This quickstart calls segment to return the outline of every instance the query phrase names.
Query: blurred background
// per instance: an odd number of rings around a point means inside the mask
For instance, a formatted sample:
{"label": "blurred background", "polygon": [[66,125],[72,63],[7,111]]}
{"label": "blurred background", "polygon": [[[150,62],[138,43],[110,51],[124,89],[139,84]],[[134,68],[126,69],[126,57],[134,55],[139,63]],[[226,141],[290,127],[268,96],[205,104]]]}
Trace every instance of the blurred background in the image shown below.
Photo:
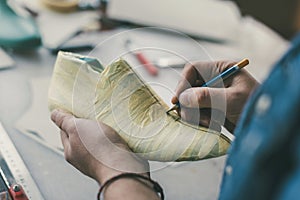
{"label": "blurred background", "polygon": [[[247,69],[258,81],[263,81],[269,72],[272,65],[290,44],[270,29],[249,16],[241,16],[240,12],[236,5],[229,1],[207,0],[151,0],[9,0],[0,0],[0,121],[15,145],[35,183],[45,199],[92,199],[96,197],[98,186],[94,181],[82,175],[64,161],[58,130],[49,119],[50,114],[47,107],[47,93],[52,72],[58,50],[62,50],[97,57],[105,66],[120,57],[125,57],[145,81],[153,87],[166,103],[170,105],[170,97],[174,94],[174,90],[185,62],[200,60],[231,60],[238,61],[245,57],[251,61]],[[161,183],[165,190],[167,199],[195,199],[212,200],[217,198],[226,156],[196,162],[165,163],[151,162],[152,175],[154,179]],[[139,49],[144,55],[158,70],[158,75],[154,76],[141,67],[142,63],[127,51]],[[133,47],[127,47],[124,42],[130,38]],[[229,137],[234,137],[224,130]]]}

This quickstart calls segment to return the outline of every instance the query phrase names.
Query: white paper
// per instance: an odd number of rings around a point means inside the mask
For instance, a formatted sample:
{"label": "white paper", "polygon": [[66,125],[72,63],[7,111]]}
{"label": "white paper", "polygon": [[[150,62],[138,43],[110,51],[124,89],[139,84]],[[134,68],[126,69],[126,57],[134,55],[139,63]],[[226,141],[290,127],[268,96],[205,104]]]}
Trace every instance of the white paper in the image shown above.
{"label": "white paper", "polygon": [[164,0],[154,0],[150,1],[146,0],[109,0],[108,16],[114,19],[125,20],[141,24],[170,28],[193,35],[211,38],[212,39],[228,40],[234,38],[239,25],[240,15],[236,6],[231,2],[226,2],[210,0]]}

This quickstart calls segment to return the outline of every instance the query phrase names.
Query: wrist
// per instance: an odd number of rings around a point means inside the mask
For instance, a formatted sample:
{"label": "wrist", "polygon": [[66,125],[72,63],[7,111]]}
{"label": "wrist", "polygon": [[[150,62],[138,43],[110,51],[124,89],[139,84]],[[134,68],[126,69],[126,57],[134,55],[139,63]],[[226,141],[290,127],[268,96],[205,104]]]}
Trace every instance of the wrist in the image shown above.
{"label": "wrist", "polygon": [[155,181],[148,177],[139,174],[133,173],[124,173],[113,177],[104,183],[101,187],[97,195],[97,199],[101,199],[101,197],[105,197],[105,199],[118,199],[126,197],[125,199],[136,199],[140,200],[145,199],[164,199],[164,195],[162,187]]}
{"label": "wrist", "polygon": [[98,162],[98,164],[94,171],[95,173],[95,177],[94,177],[96,180],[100,185],[104,183],[111,178],[118,175],[125,173],[134,173],[142,175],[149,178],[150,176],[148,162],[140,159],[138,157],[134,156],[125,156],[121,159],[117,160],[114,162],[107,164]]}
{"label": "wrist", "polygon": [[[101,185],[102,185],[108,180],[112,178],[121,174],[128,173],[125,171],[121,171],[107,167],[104,168],[106,169],[103,169],[99,170],[99,174],[98,172],[96,176],[96,181]],[[148,178],[150,177],[150,173],[146,172],[140,172],[138,171],[134,172],[133,169],[130,173],[136,173]]]}

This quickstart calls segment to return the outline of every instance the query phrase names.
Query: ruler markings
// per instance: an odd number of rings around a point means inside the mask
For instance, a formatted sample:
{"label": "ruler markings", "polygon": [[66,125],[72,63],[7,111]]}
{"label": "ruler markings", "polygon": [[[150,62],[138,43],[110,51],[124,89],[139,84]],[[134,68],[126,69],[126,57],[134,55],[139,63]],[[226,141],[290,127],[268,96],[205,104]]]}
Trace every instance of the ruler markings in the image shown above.
{"label": "ruler markings", "polygon": [[41,194],[35,182],[29,172],[20,156],[11,140],[0,122],[0,150],[11,172],[15,179],[16,183],[21,184],[25,192],[29,199],[34,200],[42,200],[44,199]]}

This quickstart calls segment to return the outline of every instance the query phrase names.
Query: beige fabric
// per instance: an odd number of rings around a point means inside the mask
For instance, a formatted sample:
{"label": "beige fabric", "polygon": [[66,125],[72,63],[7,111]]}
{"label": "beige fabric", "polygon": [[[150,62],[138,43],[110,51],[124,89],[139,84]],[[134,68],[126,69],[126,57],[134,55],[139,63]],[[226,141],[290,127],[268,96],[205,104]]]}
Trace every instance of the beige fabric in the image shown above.
{"label": "beige fabric", "polygon": [[129,65],[122,59],[112,64],[104,69],[96,60],[78,55],[69,53],[60,52],[57,58],[49,91],[49,106],[50,110],[57,108],[63,109],[72,113],[77,117],[100,120],[115,129],[118,133],[128,144],[133,151],[150,160],[163,161],[173,161],[196,160],[224,155],[230,144],[230,140],[222,134],[202,127],[198,127],[182,122],[175,111],[173,111],[167,114],[168,107],[155,93],[152,89],[143,82]]}

